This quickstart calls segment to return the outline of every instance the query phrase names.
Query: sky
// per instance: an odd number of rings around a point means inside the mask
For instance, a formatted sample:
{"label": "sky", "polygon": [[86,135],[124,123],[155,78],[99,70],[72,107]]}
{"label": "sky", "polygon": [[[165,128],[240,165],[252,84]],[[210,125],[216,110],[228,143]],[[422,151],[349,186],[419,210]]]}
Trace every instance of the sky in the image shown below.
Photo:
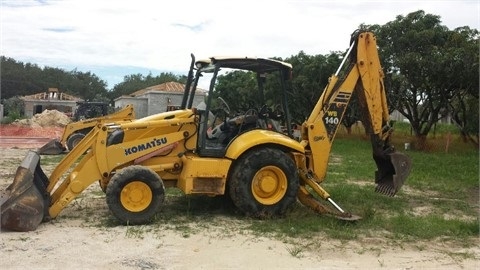
{"label": "sky", "polygon": [[215,56],[289,57],[303,51],[308,55],[327,54],[333,51],[343,51],[347,49],[351,33],[362,23],[381,25],[418,10],[441,17],[442,24],[451,29],[462,26],[480,29],[480,0],[416,1],[306,0],[189,0],[102,0],[0,0],[0,54],[22,62],[64,69],[95,73],[99,78],[107,82],[109,90],[127,75],[139,74],[156,76],[162,72],[170,72],[180,75],[187,75],[191,52],[199,59]]}

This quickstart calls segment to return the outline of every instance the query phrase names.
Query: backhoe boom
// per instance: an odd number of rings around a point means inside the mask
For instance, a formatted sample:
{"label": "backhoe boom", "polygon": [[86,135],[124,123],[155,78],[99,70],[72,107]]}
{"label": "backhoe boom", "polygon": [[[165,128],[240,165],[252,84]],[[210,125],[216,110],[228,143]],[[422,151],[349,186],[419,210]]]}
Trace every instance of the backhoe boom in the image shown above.
{"label": "backhoe boom", "polygon": [[352,36],[352,43],[342,63],[336,73],[330,77],[329,82],[309,117],[302,127],[302,137],[306,146],[309,169],[318,176],[317,181],[322,182],[326,174],[329,156],[330,151],[338,129],[343,119],[346,110],[355,91],[362,113],[362,121],[366,130],[371,136],[373,156],[378,168],[376,175],[377,191],[392,196],[400,189],[409,173],[411,166],[410,159],[404,155],[397,153],[389,143],[389,139],[392,129],[389,125],[389,115],[385,89],[383,81],[384,76],[378,54],[375,36],[370,32],[363,32],[357,31]]}

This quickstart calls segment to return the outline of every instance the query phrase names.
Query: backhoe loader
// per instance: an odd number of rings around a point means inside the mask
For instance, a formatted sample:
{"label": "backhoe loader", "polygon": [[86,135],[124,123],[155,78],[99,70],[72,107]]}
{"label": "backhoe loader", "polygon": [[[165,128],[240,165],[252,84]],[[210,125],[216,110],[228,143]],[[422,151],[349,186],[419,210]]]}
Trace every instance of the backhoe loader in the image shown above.
{"label": "backhoe loader", "polygon": [[[98,123],[76,147],[69,152],[48,177],[41,169],[39,155],[34,151],[29,152],[18,169],[13,182],[1,195],[1,224],[4,229],[23,231],[35,230],[40,223],[57,217],[64,208],[90,185],[98,183],[105,193],[106,203],[111,213],[124,224],[146,224],[157,214],[163,202],[166,188],[177,188],[187,195],[229,196],[236,207],[246,215],[259,218],[283,216],[289,207],[298,200],[316,212],[347,220],[357,220],[361,218],[342,209],[320,185],[325,179],[331,147],[346,108],[355,90],[358,94],[359,102],[363,105],[364,123],[371,135],[374,159],[378,168],[375,175],[376,191],[392,197],[399,191],[410,172],[411,162],[409,157],[396,151],[388,141],[393,129],[389,126],[389,117],[381,68],[374,35],[370,32],[356,31],[352,36],[350,48],[338,70],[332,77],[308,118],[302,125],[300,141],[292,137],[287,91],[292,69],[290,64],[272,59],[243,57],[214,57],[197,61],[193,55],[181,107],[177,110],[166,112],[127,122],[110,124]],[[234,112],[223,98],[213,98],[218,78],[230,70],[245,72],[257,79],[258,97],[254,100],[258,103]],[[204,79],[209,80],[209,93],[204,103],[193,105],[195,92]],[[267,100],[261,93],[270,78],[281,94]],[[261,104],[278,100],[282,113],[271,113],[278,104]],[[283,125],[272,125],[273,121]]]}
{"label": "backhoe loader", "polygon": [[91,106],[90,103],[81,103],[73,118],[75,122],[70,123],[65,126],[61,139],[53,139],[38,149],[37,153],[42,155],[57,155],[62,153],[67,150],[72,150],[88,133],[97,124],[106,122],[110,123],[122,121],[129,121],[135,119],[135,114],[132,105],[128,105],[121,109],[111,114],[107,114],[107,108],[108,104],[104,103],[95,103],[95,107],[102,106],[102,116],[88,117],[88,113],[84,112]]}

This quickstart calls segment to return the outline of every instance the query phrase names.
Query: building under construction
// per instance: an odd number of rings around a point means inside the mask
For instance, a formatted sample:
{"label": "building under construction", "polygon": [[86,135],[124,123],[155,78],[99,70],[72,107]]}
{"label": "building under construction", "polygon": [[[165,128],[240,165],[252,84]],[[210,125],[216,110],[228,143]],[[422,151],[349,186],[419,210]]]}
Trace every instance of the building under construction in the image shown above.
{"label": "building under construction", "polygon": [[25,115],[27,118],[31,117],[36,114],[41,113],[46,109],[51,110],[57,110],[65,113],[68,115],[75,111],[78,102],[83,101],[82,99],[59,91],[57,88],[49,88],[48,91],[27,96],[21,97],[25,104]]}

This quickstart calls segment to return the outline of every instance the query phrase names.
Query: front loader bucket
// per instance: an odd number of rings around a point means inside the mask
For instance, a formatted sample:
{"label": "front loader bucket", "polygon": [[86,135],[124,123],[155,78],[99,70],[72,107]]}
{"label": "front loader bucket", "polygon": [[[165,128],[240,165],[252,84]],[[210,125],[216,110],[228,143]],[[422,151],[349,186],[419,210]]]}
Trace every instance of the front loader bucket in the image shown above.
{"label": "front loader bucket", "polygon": [[0,192],[1,228],[16,231],[31,231],[36,229],[37,227],[48,214],[48,210],[50,198],[49,194],[46,190],[48,183],[48,179],[40,167],[40,157],[35,151],[30,151],[17,169],[13,183],[8,186],[6,190]]}
{"label": "front loader bucket", "polygon": [[57,155],[63,153],[66,149],[59,140],[54,139],[54,140],[49,141],[49,142],[40,148],[39,148],[37,152],[42,155]]}
{"label": "front loader bucket", "polygon": [[378,169],[375,174],[375,182],[377,185],[375,189],[376,192],[392,197],[400,190],[409,174],[412,166],[412,163],[410,158],[404,154],[397,152],[393,152],[393,153],[381,155],[374,155],[374,159],[377,165]]}

